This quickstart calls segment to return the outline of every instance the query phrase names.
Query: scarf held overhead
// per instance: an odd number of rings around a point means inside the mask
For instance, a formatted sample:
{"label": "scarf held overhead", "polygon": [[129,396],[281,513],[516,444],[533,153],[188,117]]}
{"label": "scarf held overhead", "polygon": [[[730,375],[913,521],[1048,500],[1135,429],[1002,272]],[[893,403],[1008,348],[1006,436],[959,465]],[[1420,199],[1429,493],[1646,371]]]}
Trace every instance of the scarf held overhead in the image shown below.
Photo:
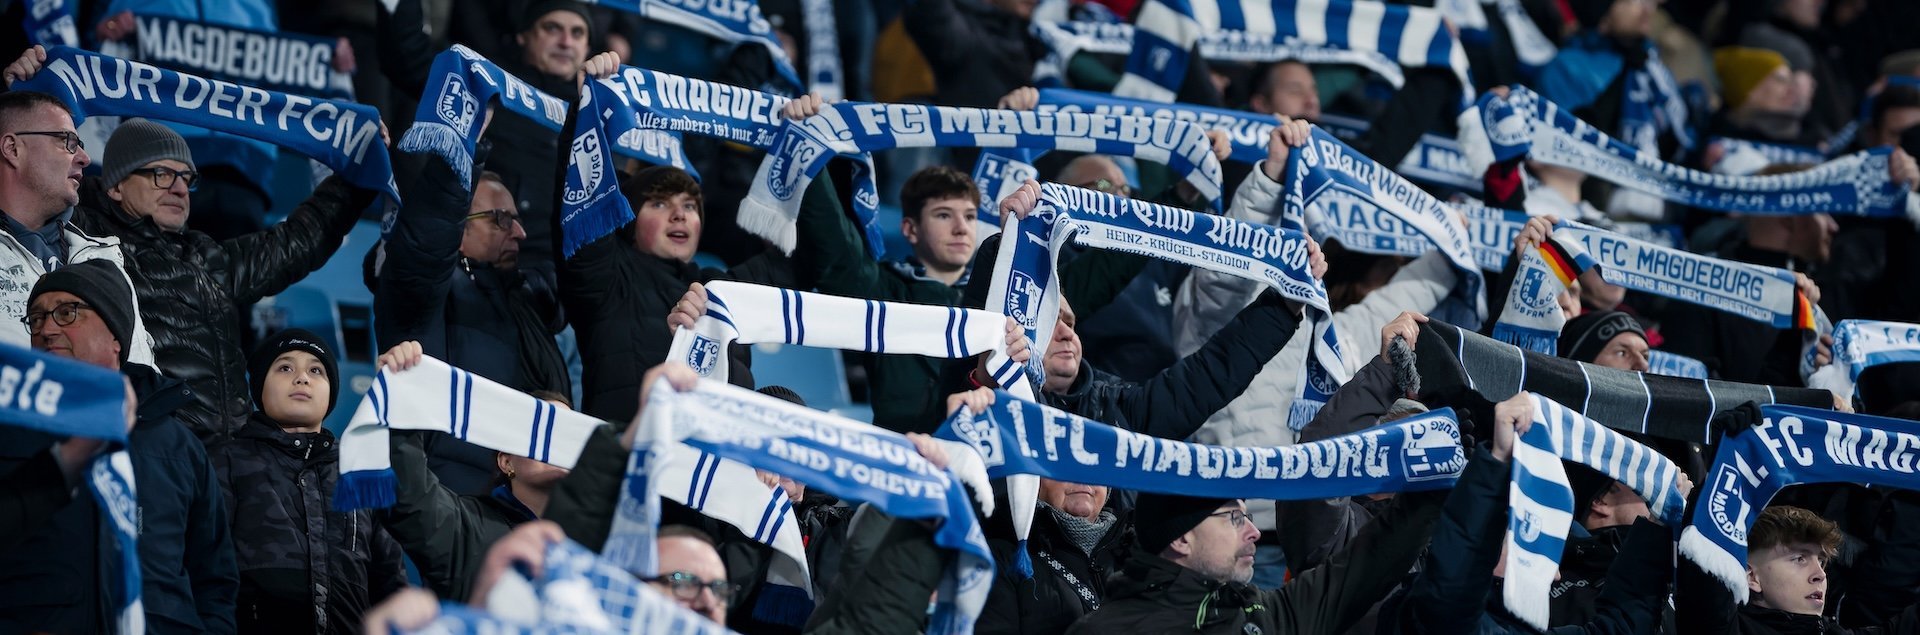
{"label": "scarf held overhead", "polygon": [[335,40],[286,32],[270,32],[184,20],[163,16],[135,15],[137,54],[140,61],[182,72],[273,91],[344,100],[353,100],[352,76],[333,69]]}
{"label": "scarf held overhead", "polygon": [[272,143],[300,152],[331,168],[356,187],[383,192],[394,202],[398,202],[389,156],[380,138],[381,123],[377,110],[366,105],[273,92],[154,67],[150,65],[64,47],[50,47],[45,67],[32,78],[15,83],[13,89],[49,92],[64,101],[77,121],[89,116],[142,117],[191,125]]}
{"label": "scarf held overhead", "polygon": [[1865,320],[1842,320],[1833,331],[1832,363],[1818,371],[1810,385],[1832,389],[1836,394],[1856,396],[1856,386],[1862,373],[1869,368],[1885,364],[1920,362],[1920,324]]}
{"label": "scarf held overhead", "polygon": [[1742,604],[1748,600],[1747,572],[1749,532],[1760,513],[1780,489],[1795,484],[1842,482],[1920,490],[1920,435],[1914,434],[1912,421],[1797,407],[1772,405],[1760,408],[1765,418],[1743,432],[1730,434],[1720,440],[1719,448],[1678,546],[1681,554],[1721,580]]}
{"label": "scarf held overhead", "polygon": [[[1254,64],[1261,64],[1292,60],[1308,64],[1346,64],[1359,66],[1377,75],[1397,89],[1404,84],[1404,71],[1394,59],[1377,51],[1342,49],[1275,38],[1268,34],[1231,29],[1217,29],[1201,34],[1197,45],[1201,57],[1206,60]],[[1045,46],[1047,53],[1035,66],[1035,86],[1048,87],[1064,87],[1067,64],[1074,56],[1081,53],[1126,56],[1133,52],[1137,28],[1133,24],[1084,21],[1054,22],[1035,19],[1028,31]]]}
{"label": "scarf held overhead", "polygon": [[463,45],[456,44],[436,56],[428,75],[428,90],[416,110],[414,122],[400,140],[397,149],[408,152],[429,152],[442,158],[461,176],[463,187],[472,187],[473,153],[485,122],[487,108],[497,99],[503,110],[531,120],[558,134],[565,123],[568,105],[564,100],[545,94]]}
{"label": "scarf held overhead", "polygon": [[569,539],[547,546],[540,577],[529,581],[517,568],[509,568],[487,597],[485,610],[454,602],[443,602],[439,616],[426,628],[411,633],[487,635],[525,634],[529,635],[645,633],[667,635],[722,635],[734,632],[685,608],[631,574]]}
{"label": "scarf held overhead", "polygon": [[773,27],[764,16],[757,0],[587,0],[594,4],[636,14],[655,22],[672,25],[735,44],[751,44],[764,47],[771,57],[777,78],[790,89],[802,90],[808,85],[802,82],[784,48],[775,37]]}

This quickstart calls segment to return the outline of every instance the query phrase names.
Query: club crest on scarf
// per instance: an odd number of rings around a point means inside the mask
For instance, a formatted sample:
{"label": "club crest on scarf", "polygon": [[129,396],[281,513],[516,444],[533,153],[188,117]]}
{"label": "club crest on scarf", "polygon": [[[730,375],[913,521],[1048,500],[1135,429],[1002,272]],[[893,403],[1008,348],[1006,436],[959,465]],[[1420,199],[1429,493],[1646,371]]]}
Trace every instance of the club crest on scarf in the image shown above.
{"label": "club crest on scarf", "polygon": [[1721,533],[1743,545],[1747,543],[1747,526],[1744,520],[1754,514],[1753,505],[1745,498],[1745,488],[1738,483],[1744,481],[1757,486],[1766,475],[1766,467],[1759,467],[1757,473],[1742,461],[1738,465],[1728,464],[1718,465],[1707,493],[1706,514],[1713,524]]}
{"label": "club crest on scarf", "polygon": [[1416,482],[1454,478],[1465,468],[1467,457],[1462,445],[1458,423],[1448,418],[1410,420],[1406,439],[1400,453],[1403,464],[1403,472],[1406,482]]}
{"label": "club crest on scarf", "polygon": [[598,131],[588,130],[574,139],[571,145],[572,166],[563,200],[567,205],[579,205],[595,195],[600,189],[605,170],[604,151]]}
{"label": "club crest on scarf", "polygon": [[450,74],[445,77],[436,112],[443,122],[457,130],[465,130],[471,127],[478,110],[478,104],[466,86],[464,80],[457,75]]}

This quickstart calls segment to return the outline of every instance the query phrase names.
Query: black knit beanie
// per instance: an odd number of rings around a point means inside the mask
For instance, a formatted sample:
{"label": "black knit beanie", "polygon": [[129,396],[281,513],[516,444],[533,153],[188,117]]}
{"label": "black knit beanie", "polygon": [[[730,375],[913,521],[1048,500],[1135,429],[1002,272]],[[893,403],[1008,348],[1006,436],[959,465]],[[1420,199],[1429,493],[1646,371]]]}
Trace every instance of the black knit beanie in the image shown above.
{"label": "black knit beanie", "polygon": [[567,0],[549,0],[532,4],[522,16],[520,27],[521,32],[533,29],[540,18],[555,11],[568,11],[579,15],[585,23],[589,33],[593,32],[594,23],[593,18],[587,7],[578,2]]}
{"label": "black knit beanie", "polygon": [[1592,363],[1611,339],[1623,332],[1637,333],[1644,341],[1647,333],[1632,316],[1620,311],[1597,311],[1584,314],[1569,321],[1562,329],[1557,346],[1558,356],[1580,362]]}
{"label": "black knit beanie", "polygon": [[325,341],[319,335],[303,329],[294,328],[280,331],[262,341],[249,359],[248,369],[252,394],[257,408],[264,410],[263,398],[264,382],[273,361],[285,352],[298,350],[312,354],[319,359],[325,369],[329,384],[329,399],[326,414],[330,414],[337,405],[340,386],[343,381],[339,374],[336,360]]}
{"label": "black knit beanie", "polygon": [[1200,498],[1143,492],[1137,496],[1134,509],[1134,520],[1137,542],[1144,551],[1155,554],[1162,552],[1172,542],[1193,529],[1232,500],[1228,499]]}
{"label": "black knit beanie", "polygon": [[77,297],[94,310],[120,345],[119,362],[124,365],[133,346],[132,334],[135,316],[133,291],[125,276],[115,264],[102,260],[91,260],[66,265],[42,276],[32,287],[28,300],[29,305],[41,294],[57,291],[65,292]]}

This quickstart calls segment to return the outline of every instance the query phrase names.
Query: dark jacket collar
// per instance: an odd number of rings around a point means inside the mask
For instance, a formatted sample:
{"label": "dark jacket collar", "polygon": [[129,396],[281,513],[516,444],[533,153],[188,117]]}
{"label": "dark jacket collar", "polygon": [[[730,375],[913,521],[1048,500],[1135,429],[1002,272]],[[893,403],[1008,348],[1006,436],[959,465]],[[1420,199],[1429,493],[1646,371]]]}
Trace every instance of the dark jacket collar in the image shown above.
{"label": "dark jacket collar", "polygon": [[304,460],[323,459],[337,455],[335,439],[332,433],[323,428],[317,432],[305,433],[288,432],[261,411],[255,411],[244,425],[233,434],[236,439],[246,439],[278,449],[291,457]]}
{"label": "dark jacket collar", "polygon": [[491,501],[496,505],[515,517],[514,524],[538,519],[538,516],[515,497],[511,490],[510,485],[504,484],[493,489],[490,496]]}
{"label": "dark jacket collar", "polygon": [[169,417],[178,409],[194,399],[194,393],[181,381],[164,376],[149,366],[136,363],[126,363],[121,366],[121,371],[131,382],[138,400],[137,417],[141,425]]}
{"label": "dark jacket collar", "polygon": [[1106,587],[1110,600],[1130,599],[1151,603],[1198,617],[1202,609],[1208,610],[1214,615],[1235,615],[1258,602],[1258,590],[1245,583],[1223,583],[1206,577],[1154,554],[1149,554],[1135,547],[1131,550],[1126,564]]}
{"label": "dark jacket collar", "polygon": [[1740,616],[1745,620],[1781,634],[1844,632],[1837,628],[1830,618],[1816,615],[1804,615],[1768,608],[1760,607],[1750,603],[1739,607]]}

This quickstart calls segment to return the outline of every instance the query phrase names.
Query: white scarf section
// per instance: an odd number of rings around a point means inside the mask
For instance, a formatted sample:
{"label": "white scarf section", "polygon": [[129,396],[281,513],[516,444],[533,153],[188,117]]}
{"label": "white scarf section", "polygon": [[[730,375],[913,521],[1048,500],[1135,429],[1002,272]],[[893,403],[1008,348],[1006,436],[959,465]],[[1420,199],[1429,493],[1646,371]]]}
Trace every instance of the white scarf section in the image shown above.
{"label": "white scarf section", "polygon": [[1536,628],[1546,630],[1549,614],[1547,591],[1555,579],[1568,533],[1580,501],[1574,500],[1562,460],[1584,464],[1614,479],[1643,496],[1654,516],[1671,527],[1678,527],[1686,504],[1677,487],[1678,466],[1655,451],[1549,399],[1528,392],[1535,406],[1533,425],[1513,446],[1509,525],[1505,540],[1505,580],[1502,597],[1509,612]]}
{"label": "white scarf section", "polygon": [[424,355],[416,366],[405,371],[381,370],[340,438],[340,476],[334,500],[335,510],[389,507],[395,503],[395,477],[389,460],[389,429],[444,432],[475,445],[572,469],[593,429],[606,424],[598,419],[559,407]]}
{"label": "white scarf section", "polygon": [[1841,396],[1856,396],[1858,378],[1868,368],[1883,364],[1920,362],[1920,324],[1865,320],[1842,320],[1833,331],[1832,363],[1815,372],[1808,386],[1827,389]]}

